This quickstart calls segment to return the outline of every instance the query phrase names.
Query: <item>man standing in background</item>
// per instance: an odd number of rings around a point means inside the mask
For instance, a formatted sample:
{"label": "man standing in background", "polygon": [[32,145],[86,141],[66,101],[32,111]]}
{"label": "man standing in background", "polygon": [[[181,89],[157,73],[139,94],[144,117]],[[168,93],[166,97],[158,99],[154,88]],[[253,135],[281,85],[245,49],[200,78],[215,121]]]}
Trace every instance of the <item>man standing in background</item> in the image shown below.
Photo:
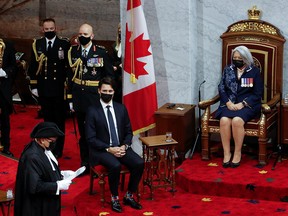
{"label": "man standing in background", "polygon": [[92,105],[95,105],[99,101],[98,86],[99,80],[106,76],[113,77],[113,67],[109,55],[104,47],[96,45],[92,42],[94,35],[92,26],[88,24],[84,24],[80,26],[77,39],[79,44],[77,44],[71,47],[68,53],[69,62],[74,73],[70,73],[69,80],[69,92],[68,96],[70,109],[73,113],[75,111],[78,123],[78,127],[80,135],[79,145],[80,149],[81,166],[86,166],[86,173],[89,173],[89,151],[85,136],[85,121],[87,108]]}
{"label": "man standing in background", "polygon": [[3,147],[2,153],[8,156],[13,157],[13,155],[10,151],[10,115],[13,111],[12,96],[12,83],[16,76],[17,70],[15,54],[15,50],[12,44],[5,42],[0,38],[0,118],[1,140],[1,144]]}
{"label": "man standing in background", "polygon": [[[65,83],[68,71],[70,69],[68,62],[67,53],[70,47],[69,40],[61,38],[56,35],[56,27],[55,20],[51,18],[48,18],[43,20],[42,31],[45,37],[35,40],[34,41],[32,46],[34,55],[32,54],[31,62],[28,73],[29,73],[31,79],[30,81],[32,92],[35,96],[39,97],[39,103],[40,103],[44,121],[55,122],[60,129],[65,133],[65,128],[66,104],[64,99]],[[57,139],[57,144],[53,152],[56,158],[62,157],[64,145],[64,136]]]}

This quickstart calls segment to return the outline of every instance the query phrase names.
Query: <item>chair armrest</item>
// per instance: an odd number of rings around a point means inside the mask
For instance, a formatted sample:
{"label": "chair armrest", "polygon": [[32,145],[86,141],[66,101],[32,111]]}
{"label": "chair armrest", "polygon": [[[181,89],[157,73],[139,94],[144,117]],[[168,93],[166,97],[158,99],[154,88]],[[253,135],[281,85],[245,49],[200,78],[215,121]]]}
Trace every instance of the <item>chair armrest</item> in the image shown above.
{"label": "chair armrest", "polygon": [[209,106],[210,106],[216,103],[220,100],[220,96],[218,95],[217,95],[212,98],[212,99],[200,101],[198,105],[199,108],[204,110],[205,109]]}
{"label": "chair armrest", "polygon": [[273,108],[275,108],[276,105],[280,102],[281,98],[280,93],[277,93],[271,100],[266,103],[262,104],[262,111],[265,115],[266,114],[270,113]]}

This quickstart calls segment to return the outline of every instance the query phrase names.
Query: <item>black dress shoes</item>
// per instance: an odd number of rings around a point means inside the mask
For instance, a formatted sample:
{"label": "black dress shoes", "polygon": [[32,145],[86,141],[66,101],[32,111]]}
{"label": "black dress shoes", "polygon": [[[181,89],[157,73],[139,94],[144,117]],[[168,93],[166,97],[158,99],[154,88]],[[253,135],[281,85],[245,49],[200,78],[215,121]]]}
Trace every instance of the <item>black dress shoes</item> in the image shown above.
{"label": "black dress shoes", "polygon": [[123,200],[124,205],[128,205],[133,208],[138,210],[142,209],[142,207],[139,203],[134,200],[134,198],[132,198],[124,197]]}
{"label": "black dress shoes", "polygon": [[116,212],[121,213],[122,212],[122,208],[120,204],[119,200],[112,200],[111,203],[112,210]]}
{"label": "black dress shoes", "polygon": [[12,153],[8,150],[4,150],[1,152],[7,156],[12,157],[14,157],[13,153]]}

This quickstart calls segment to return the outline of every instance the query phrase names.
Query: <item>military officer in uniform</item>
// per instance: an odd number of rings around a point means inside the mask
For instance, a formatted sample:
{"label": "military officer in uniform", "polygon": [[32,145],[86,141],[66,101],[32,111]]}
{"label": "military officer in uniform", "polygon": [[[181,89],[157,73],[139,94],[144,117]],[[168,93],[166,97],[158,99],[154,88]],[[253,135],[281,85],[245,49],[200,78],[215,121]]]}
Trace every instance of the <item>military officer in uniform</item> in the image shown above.
{"label": "military officer in uniform", "polygon": [[[32,58],[28,72],[31,79],[30,81],[32,93],[38,97],[44,120],[44,121],[55,122],[61,131],[65,132],[65,118],[67,105],[64,100],[65,84],[68,72],[70,70],[67,54],[70,47],[69,40],[61,38],[56,35],[56,27],[55,20],[51,18],[43,19],[42,30],[45,37],[35,40],[34,41],[32,46],[33,50]],[[64,136],[57,140],[57,144],[53,152],[56,158],[62,157],[64,145]]]}
{"label": "military officer in uniform", "polygon": [[0,128],[1,134],[0,138],[1,150],[3,147],[2,153],[8,156],[12,157],[14,155],[10,151],[10,115],[13,111],[12,96],[12,84],[17,72],[17,68],[15,56],[15,50],[13,45],[7,41],[3,41],[0,37]]}
{"label": "military officer in uniform", "polygon": [[89,172],[89,152],[87,143],[85,137],[85,125],[86,111],[89,106],[94,105],[99,101],[98,86],[99,80],[107,76],[113,77],[113,68],[111,60],[105,48],[94,44],[92,40],[94,36],[92,26],[88,24],[84,24],[80,26],[77,40],[79,43],[71,47],[68,54],[69,63],[73,71],[69,79],[69,90],[68,99],[70,99],[69,105],[71,111],[75,111],[78,123],[78,127],[80,136],[79,144],[80,148],[81,166],[86,166],[86,171]]}

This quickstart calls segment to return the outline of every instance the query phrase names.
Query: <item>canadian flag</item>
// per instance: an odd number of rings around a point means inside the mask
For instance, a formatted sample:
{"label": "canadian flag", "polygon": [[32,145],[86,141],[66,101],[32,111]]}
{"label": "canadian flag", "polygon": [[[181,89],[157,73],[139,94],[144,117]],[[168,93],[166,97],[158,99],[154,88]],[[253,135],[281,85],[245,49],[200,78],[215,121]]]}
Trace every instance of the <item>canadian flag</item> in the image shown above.
{"label": "canadian flag", "polygon": [[125,47],[124,64],[123,87],[123,101],[128,111],[130,117],[133,133],[135,135],[155,127],[154,113],[157,109],[157,103],[156,86],[152,51],[149,37],[141,0],[128,0],[127,7],[127,14]]}

